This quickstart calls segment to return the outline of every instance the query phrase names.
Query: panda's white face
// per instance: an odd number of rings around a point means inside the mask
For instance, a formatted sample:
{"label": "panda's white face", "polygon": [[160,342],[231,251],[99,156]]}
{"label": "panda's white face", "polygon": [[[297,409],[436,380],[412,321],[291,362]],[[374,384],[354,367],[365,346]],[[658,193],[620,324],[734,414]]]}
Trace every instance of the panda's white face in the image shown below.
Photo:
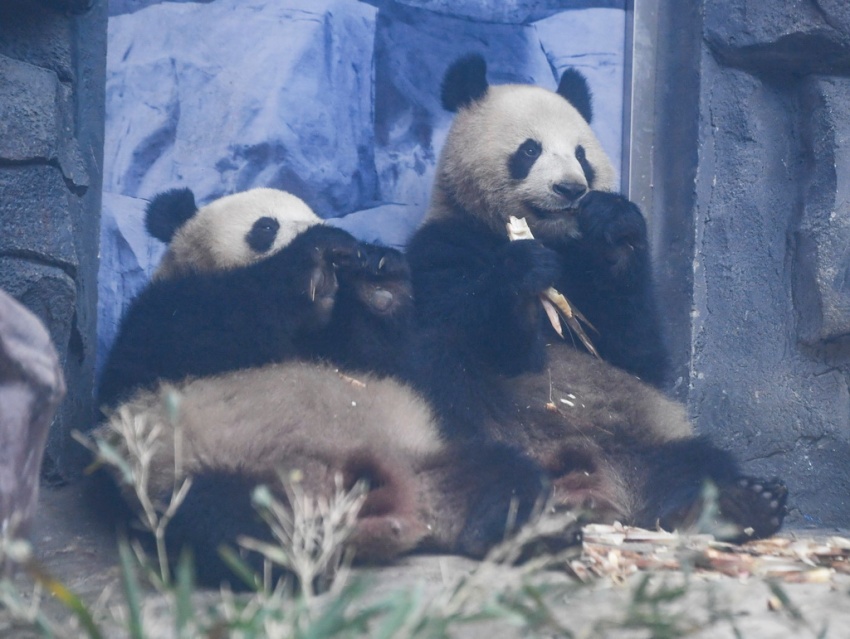
{"label": "panda's white face", "polygon": [[568,101],[556,93],[530,85],[499,85],[488,87],[486,95],[460,109],[449,133],[441,156],[431,216],[438,217],[459,206],[487,222],[496,231],[502,233],[509,215],[527,219],[533,231],[546,233],[575,233],[574,211],[582,196],[590,189],[611,191],[615,188],[615,172],[588,123]]}
{"label": "panda's white face", "polygon": [[288,244],[300,231],[323,221],[301,200],[288,192],[267,188],[258,188],[220,198],[201,208],[175,232],[155,277],[168,277],[185,273],[235,267],[248,264],[274,253]]}

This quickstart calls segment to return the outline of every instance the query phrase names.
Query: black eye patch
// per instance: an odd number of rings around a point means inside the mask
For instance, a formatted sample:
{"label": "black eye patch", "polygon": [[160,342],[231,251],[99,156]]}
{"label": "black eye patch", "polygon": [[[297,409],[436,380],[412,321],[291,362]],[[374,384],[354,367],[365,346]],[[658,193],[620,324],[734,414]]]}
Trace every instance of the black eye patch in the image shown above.
{"label": "black eye patch", "polygon": [[542,146],[540,142],[532,139],[526,139],[514,152],[508,160],[508,170],[511,178],[517,180],[525,179],[528,175],[532,167],[542,152]]}
{"label": "black eye patch", "polygon": [[280,225],[276,219],[269,217],[263,217],[256,220],[247,234],[245,238],[246,242],[251,249],[258,253],[265,253],[271,248],[276,238]]}
{"label": "black eye patch", "polygon": [[584,173],[589,190],[593,188],[593,183],[595,179],[595,171],[587,159],[585,150],[582,145],[578,145],[575,152],[575,156],[579,163]]}

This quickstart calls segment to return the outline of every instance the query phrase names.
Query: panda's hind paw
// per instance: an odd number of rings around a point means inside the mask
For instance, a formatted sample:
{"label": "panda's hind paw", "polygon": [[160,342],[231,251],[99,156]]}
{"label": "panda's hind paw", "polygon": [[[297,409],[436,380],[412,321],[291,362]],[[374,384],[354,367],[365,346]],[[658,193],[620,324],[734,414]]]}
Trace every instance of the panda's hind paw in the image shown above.
{"label": "panda's hind paw", "polygon": [[740,542],[767,537],[777,532],[780,528],[787,511],[788,490],[784,482],[779,479],[764,480],[751,477],[740,477],[735,483],[720,487],[719,503],[720,513],[723,519],[735,525],[742,530],[739,535],[731,537],[730,541]]}

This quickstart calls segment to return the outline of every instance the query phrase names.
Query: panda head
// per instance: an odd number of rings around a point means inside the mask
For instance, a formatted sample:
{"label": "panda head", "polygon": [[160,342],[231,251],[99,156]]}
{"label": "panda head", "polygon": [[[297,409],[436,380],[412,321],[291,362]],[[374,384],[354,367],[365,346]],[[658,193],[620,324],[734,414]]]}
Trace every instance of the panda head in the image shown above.
{"label": "panda head", "polygon": [[585,78],[575,70],[565,70],[556,92],[532,85],[510,84],[490,86],[486,79],[486,64],[479,55],[471,55],[454,62],[443,79],[441,99],[445,109],[457,113],[440,156],[430,217],[437,218],[462,212],[475,216],[499,233],[503,233],[509,216],[525,217],[536,234],[576,234],[575,210],[582,197],[590,190],[615,190],[615,174],[610,161],[590,127],[591,97]]}
{"label": "panda head", "polygon": [[198,209],[191,189],[172,189],[158,195],[148,204],[145,221],[149,234],[169,245],[155,274],[155,278],[171,277],[192,272],[203,272],[216,269],[236,267],[254,262],[283,248],[299,233],[309,226],[323,222],[300,198],[286,192],[269,188],[258,188],[220,198]]}

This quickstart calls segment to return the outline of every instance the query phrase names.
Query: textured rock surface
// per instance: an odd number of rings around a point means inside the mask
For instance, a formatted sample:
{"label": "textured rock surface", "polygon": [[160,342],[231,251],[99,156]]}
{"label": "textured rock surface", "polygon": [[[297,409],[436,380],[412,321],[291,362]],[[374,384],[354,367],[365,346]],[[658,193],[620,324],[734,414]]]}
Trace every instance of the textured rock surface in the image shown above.
{"label": "textured rock surface", "polygon": [[[597,133],[618,166],[621,146],[625,12],[605,2],[574,2],[567,5],[595,7],[552,14],[552,3],[530,1],[490,7],[494,20],[471,20],[467,12],[483,3],[454,3],[448,12],[420,8],[424,3],[365,3],[352,0],[288,0],[284,2],[219,0],[211,4],[132,2],[112,5],[108,62],[104,224],[100,284],[100,358],[109,347],[121,311],[158,254],[152,253],[140,221],[144,200],[174,185],[192,187],[200,204],[227,193],[257,186],[271,186],[295,192],[324,217],[340,217],[336,223],[367,239],[402,245],[423,216],[428,202],[437,156],[451,119],[439,104],[439,86],[446,68],[456,57],[474,50],[486,54],[493,82],[534,82],[554,89],[556,76],[567,66],[579,66],[587,75],[597,98]],[[550,16],[528,24],[508,23],[545,15]]]}
{"label": "textured rock surface", "polygon": [[807,114],[802,126],[804,150],[810,169],[803,187],[803,209],[796,235],[797,249],[795,268],[795,307],[799,315],[799,337],[809,344],[850,336],[850,216],[848,212],[850,193],[850,78],[828,78],[815,76],[808,79],[802,88],[802,111]]}
{"label": "textured rock surface", "polygon": [[850,69],[850,12],[844,0],[777,0],[770,2],[759,0],[705,1],[705,36],[719,55],[732,64],[756,69],[803,73],[846,72]]}
{"label": "textured rock surface", "polygon": [[57,0],[43,3],[12,1],[0,4],[0,286],[22,302],[45,324],[55,345],[69,389],[48,437],[46,470],[54,478],[70,477],[79,470],[79,448],[70,441],[70,432],[91,421],[96,334],[95,319],[103,113],[106,11],[103,3],[87,12],[87,2]]}
{"label": "textured rock surface", "polygon": [[486,23],[524,24],[573,8],[603,7],[625,9],[625,0],[505,0],[498,2],[483,2],[479,0],[370,0],[371,4],[384,8],[401,5],[424,9],[434,13]]}
{"label": "textured rock surface", "polygon": [[375,200],[375,175],[371,149],[372,129],[371,77],[375,9],[363,3],[332,0],[305,0],[283,3],[261,1],[221,0],[212,4],[166,3],[111,19],[107,79],[107,141],[105,151],[104,190],[147,199],[163,189],[181,183],[192,186],[201,201],[260,185],[280,185],[309,202],[323,216],[351,212]]}
{"label": "textured rock surface", "polygon": [[[681,300],[669,295],[668,302],[691,311],[688,357],[690,408],[701,431],[743,456],[751,473],[784,476],[790,488],[791,524],[846,525],[850,520],[850,365],[848,285],[850,198],[847,179],[850,112],[847,107],[850,35],[841,25],[847,4],[802,0],[763,3],[753,0],[704,1],[705,23],[692,22],[702,33],[697,85],[690,84],[693,71],[673,69],[687,90],[700,92],[690,116],[700,123],[690,142],[659,125],[658,146],[670,139],[673,151],[690,160],[691,144],[697,146],[692,185],[684,180],[666,185],[668,199],[693,197],[692,245],[686,264],[692,264],[693,290]],[[688,108],[689,92],[677,97],[669,81],[661,80],[665,100],[676,109]],[[657,246],[663,258],[668,250],[677,261],[686,242],[671,234]],[[688,211],[670,209],[662,214],[667,220],[678,219]],[[679,24],[676,33],[688,33],[692,26]],[[661,183],[666,174],[655,172],[654,180]]]}

